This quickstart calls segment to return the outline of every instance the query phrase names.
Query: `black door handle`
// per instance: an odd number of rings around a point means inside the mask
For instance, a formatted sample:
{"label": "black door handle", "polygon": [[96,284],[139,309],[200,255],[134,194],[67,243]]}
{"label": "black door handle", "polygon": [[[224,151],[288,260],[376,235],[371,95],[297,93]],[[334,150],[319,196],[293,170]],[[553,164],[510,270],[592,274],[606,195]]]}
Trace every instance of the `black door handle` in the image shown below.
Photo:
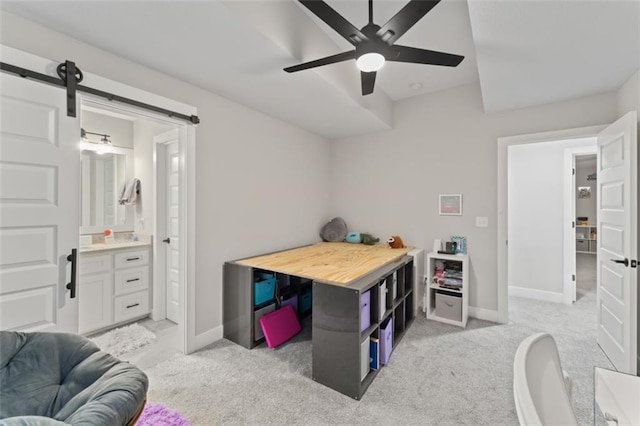
{"label": "black door handle", "polygon": [[611,259],[613,262],[621,264],[624,264],[625,267],[627,267],[629,266],[629,262],[628,258],[626,258],[623,260]]}
{"label": "black door handle", "polygon": [[66,284],[66,289],[70,290],[70,298],[72,299],[76,297],[77,279],[76,281],[77,269],[77,248],[73,248],[71,254],[67,256],[67,261],[71,261],[71,278],[70,282]]}
{"label": "black door handle", "polygon": [[164,243],[165,243],[169,244],[170,242],[170,238],[167,238],[161,241]]}

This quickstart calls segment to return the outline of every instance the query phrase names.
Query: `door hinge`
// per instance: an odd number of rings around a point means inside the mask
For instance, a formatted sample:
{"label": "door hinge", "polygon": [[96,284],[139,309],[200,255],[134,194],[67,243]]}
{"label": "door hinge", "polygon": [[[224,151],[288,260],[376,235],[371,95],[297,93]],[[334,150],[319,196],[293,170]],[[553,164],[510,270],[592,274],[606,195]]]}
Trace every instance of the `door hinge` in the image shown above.
{"label": "door hinge", "polygon": [[572,274],[572,281],[575,282],[576,280],[576,275],[574,274]]}
{"label": "door hinge", "polygon": [[572,170],[572,175],[575,175],[576,173],[576,171],[574,167]]}
{"label": "door hinge", "polygon": [[575,221],[572,221],[572,228],[575,228]]}
{"label": "door hinge", "polygon": [[637,260],[631,260],[631,264],[630,265],[632,268],[636,268],[637,266]]}

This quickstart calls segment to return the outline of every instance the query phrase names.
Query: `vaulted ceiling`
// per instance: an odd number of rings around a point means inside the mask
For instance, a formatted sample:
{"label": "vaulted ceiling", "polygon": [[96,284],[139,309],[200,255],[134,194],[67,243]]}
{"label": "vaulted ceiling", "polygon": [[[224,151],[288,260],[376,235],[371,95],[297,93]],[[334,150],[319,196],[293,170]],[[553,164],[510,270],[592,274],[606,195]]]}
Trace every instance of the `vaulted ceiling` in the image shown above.
{"label": "vaulted ceiling", "polygon": [[[392,126],[392,103],[402,99],[479,81],[486,111],[491,112],[553,102],[615,90],[640,67],[640,1],[595,0],[587,1],[553,0],[541,1],[443,0],[400,39],[400,44],[464,55],[464,61],[456,68],[388,62],[379,73],[374,94],[362,97],[355,60],[291,74],[283,72],[284,67],[349,50],[352,46],[294,0],[230,1],[52,1],[2,1],[0,8],[128,59],[173,76],[328,138],[337,138],[386,129]],[[367,23],[367,2],[363,0],[327,0],[328,4],[359,28]],[[403,0],[374,0],[374,21],[382,25],[407,3]]]}

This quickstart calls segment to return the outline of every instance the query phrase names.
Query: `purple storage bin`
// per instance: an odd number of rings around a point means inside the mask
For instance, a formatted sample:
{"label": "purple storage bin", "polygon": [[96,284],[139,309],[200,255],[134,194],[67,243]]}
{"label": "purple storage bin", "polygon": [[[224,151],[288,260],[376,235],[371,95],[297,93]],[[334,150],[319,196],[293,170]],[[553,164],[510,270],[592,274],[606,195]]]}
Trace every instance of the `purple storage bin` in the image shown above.
{"label": "purple storage bin", "polygon": [[293,309],[296,314],[298,313],[298,298],[297,294],[293,294],[293,295],[286,299],[282,300],[281,305],[281,307],[288,306],[292,306]]}
{"label": "purple storage bin", "polygon": [[389,359],[392,351],[393,343],[393,323],[392,318],[388,318],[381,326],[380,331],[380,362],[385,365],[388,364]]}
{"label": "purple storage bin", "polygon": [[360,295],[360,330],[363,331],[371,325],[370,320],[370,303],[371,299],[370,290]]}

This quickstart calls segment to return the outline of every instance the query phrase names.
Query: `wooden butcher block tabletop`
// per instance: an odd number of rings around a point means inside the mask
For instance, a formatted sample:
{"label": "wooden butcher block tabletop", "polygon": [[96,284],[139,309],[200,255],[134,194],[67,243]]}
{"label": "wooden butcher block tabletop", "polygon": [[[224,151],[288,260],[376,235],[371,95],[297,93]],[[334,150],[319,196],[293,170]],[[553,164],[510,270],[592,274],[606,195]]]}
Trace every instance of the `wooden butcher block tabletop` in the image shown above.
{"label": "wooden butcher block tabletop", "polygon": [[320,281],[325,281],[345,285],[387,264],[400,259],[413,248],[390,249],[387,244],[365,245],[342,242],[338,243],[322,242],[316,244],[236,261],[237,264],[308,278]]}

